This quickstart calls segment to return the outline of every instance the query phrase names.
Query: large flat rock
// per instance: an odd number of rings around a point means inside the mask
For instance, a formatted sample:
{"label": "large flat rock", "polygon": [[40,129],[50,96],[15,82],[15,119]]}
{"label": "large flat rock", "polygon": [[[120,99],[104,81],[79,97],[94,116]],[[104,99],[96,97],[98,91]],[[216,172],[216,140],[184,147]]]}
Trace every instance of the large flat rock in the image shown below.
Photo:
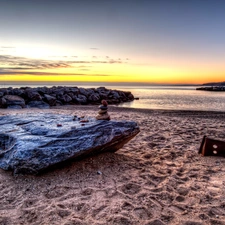
{"label": "large flat rock", "polygon": [[0,118],[0,168],[7,170],[11,170],[15,173],[23,173],[28,174],[33,173],[37,173],[55,164],[66,161],[66,160],[78,158],[107,151],[115,152],[131,139],[139,132],[139,128],[135,122],[129,121],[109,121],[97,120],[93,118],[77,119],[75,122],[72,115],[45,113],[28,113],[26,114],[2,116]]}

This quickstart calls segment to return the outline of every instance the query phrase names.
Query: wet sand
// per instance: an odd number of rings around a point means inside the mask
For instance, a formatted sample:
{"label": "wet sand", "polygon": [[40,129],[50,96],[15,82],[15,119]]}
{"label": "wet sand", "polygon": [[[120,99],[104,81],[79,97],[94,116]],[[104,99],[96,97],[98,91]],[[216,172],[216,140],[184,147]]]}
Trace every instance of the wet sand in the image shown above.
{"label": "wet sand", "polygon": [[[26,175],[19,175],[13,176],[12,172],[0,170],[0,224],[62,224],[67,225],[90,224],[97,225],[110,224],[126,225],[130,224],[157,225],[169,224],[174,225],[206,225],[210,224],[217,225],[225,225],[225,157],[203,157],[197,153],[204,135],[214,138],[225,140],[225,113],[213,112],[177,111],[133,109],[119,108],[110,106],[108,111],[113,120],[132,120],[137,122],[140,127],[141,132],[120,150],[115,153],[105,153],[78,161],[66,163],[38,176]],[[64,106],[44,111],[63,114],[69,114],[81,116],[96,116],[98,111],[97,106]],[[1,110],[0,115],[31,112],[43,111],[38,109],[22,110]]]}

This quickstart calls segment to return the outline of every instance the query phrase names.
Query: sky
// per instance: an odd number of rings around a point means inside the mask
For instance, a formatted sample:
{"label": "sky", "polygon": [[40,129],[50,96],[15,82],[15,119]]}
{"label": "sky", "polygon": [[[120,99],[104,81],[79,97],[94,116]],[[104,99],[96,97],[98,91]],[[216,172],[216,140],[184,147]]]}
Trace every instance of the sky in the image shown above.
{"label": "sky", "polygon": [[112,0],[33,0],[0,0],[0,83],[9,82],[33,82],[38,81],[49,82],[53,81],[62,82],[125,82],[157,84],[198,84],[210,82],[219,82],[225,80],[225,0],[191,0],[187,1],[175,0]]}

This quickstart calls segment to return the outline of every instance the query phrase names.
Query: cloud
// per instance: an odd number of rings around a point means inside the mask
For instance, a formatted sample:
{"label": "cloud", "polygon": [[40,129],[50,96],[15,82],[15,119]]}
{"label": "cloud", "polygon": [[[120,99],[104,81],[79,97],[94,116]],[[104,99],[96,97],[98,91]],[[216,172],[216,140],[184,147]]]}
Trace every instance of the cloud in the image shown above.
{"label": "cloud", "polygon": [[91,74],[75,73],[62,73],[46,72],[34,72],[18,71],[5,71],[0,69],[0,75],[19,75],[19,76],[23,75],[27,75],[42,76],[109,76],[111,75],[101,74]]}
{"label": "cloud", "polygon": [[10,67],[0,67],[0,72],[2,68],[2,70],[30,70],[34,68],[30,67],[12,67],[14,68]]}
{"label": "cloud", "polygon": [[26,68],[42,70],[43,69],[48,69],[67,68],[75,68],[79,64],[102,64],[123,63],[121,59],[117,60],[107,58],[106,60],[97,60],[96,56],[91,57],[96,60],[89,60],[91,61],[85,60],[79,60],[81,61],[75,60],[46,60],[34,59],[9,55],[0,55],[0,66],[1,64],[8,67],[8,69],[12,69],[16,67],[21,69]]}
{"label": "cloud", "polygon": [[99,50],[99,48],[89,48],[92,50]]}
{"label": "cloud", "polygon": [[13,69],[16,67],[22,69],[28,67],[31,69],[48,69],[63,68],[67,68],[72,67],[72,66],[69,62],[65,61],[45,60],[31,59],[23,57],[17,57],[9,55],[0,55],[0,64],[7,65],[8,67],[8,69]]}
{"label": "cloud", "polygon": [[7,49],[14,49],[16,47],[10,46],[1,46],[0,48]]}
{"label": "cloud", "polygon": [[[93,74],[86,74],[81,71],[90,71],[94,64],[119,64],[124,63],[120,60],[116,60],[107,58],[106,60],[98,60],[98,58],[92,57],[95,59],[90,61],[84,60],[46,60],[34,59],[9,55],[0,55],[0,76],[8,76],[12,75],[21,76],[25,75],[42,76],[103,76],[109,76],[111,75]],[[46,72],[46,69],[50,70],[53,69],[58,69],[61,68],[72,68],[76,69],[78,73],[64,73],[58,72],[60,73],[50,71]]]}

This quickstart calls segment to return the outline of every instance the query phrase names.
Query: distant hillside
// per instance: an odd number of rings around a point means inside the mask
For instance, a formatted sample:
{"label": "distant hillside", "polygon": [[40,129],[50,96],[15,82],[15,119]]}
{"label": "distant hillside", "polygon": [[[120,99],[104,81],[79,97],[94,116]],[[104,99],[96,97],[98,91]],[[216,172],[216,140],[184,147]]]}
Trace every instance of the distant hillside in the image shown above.
{"label": "distant hillside", "polygon": [[221,82],[217,82],[207,83],[201,84],[204,86],[225,86],[225,81]]}

